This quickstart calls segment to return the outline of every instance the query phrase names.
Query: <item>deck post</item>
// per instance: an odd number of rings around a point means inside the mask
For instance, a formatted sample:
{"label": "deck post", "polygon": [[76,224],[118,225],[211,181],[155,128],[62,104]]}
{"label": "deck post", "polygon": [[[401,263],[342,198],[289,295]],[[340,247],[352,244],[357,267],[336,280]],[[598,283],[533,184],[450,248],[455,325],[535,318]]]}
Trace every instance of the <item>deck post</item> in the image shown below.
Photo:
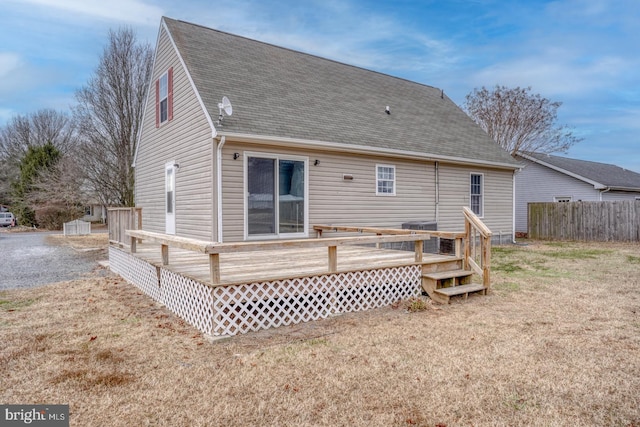
{"label": "deck post", "polygon": [[454,246],[455,244],[455,256],[459,258],[462,257],[462,246],[463,244],[462,239],[458,238],[456,238],[455,241]]}
{"label": "deck post", "polygon": [[328,246],[328,266],[329,272],[336,272],[337,270],[337,246]]}
{"label": "deck post", "polygon": [[219,284],[220,282],[220,268],[219,253],[213,253],[209,254],[210,276],[210,280],[212,285]]}
{"label": "deck post", "polygon": [[131,237],[130,240],[130,253],[136,253],[137,249],[137,240],[135,237]]}
{"label": "deck post", "polygon": [[161,245],[162,263],[164,265],[168,265],[169,263],[169,246],[164,244]]}
{"label": "deck post", "polygon": [[423,242],[422,240],[418,240],[414,242],[415,244],[415,262],[422,262],[423,260]]}
{"label": "deck post", "polygon": [[[135,208],[137,212],[137,228],[138,230],[142,230],[142,208]],[[138,243],[142,243],[142,239],[138,239]]]}
{"label": "deck post", "polygon": [[482,257],[483,279],[483,284],[488,290],[491,285],[490,275],[491,259],[491,237],[483,237],[482,242]]}

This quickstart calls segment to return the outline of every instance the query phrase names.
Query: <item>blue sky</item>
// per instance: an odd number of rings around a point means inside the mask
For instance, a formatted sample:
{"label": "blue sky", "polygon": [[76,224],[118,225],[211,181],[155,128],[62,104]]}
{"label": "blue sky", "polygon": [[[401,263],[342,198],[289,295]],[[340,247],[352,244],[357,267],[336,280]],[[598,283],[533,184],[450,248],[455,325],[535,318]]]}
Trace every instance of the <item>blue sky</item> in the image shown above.
{"label": "blue sky", "polygon": [[615,164],[640,173],[640,0],[424,0],[420,1],[394,0],[216,0],[1,0],[2,24],[0,28],[0,127],[17,114],[26,114],[45,107],[68,111],[75,101],[74,92],[86,83],[96,66],[109,30],[124,26],[133,27],[139,39],[155,46],[160,18],[164,15],[329,58],[441,88],[459,105],[474,87],[501,85],[531,87],[534,92],[563,104],[559,111],[559,123],[572,126],[576,135],[585,139],[567,152],[570,157]]}

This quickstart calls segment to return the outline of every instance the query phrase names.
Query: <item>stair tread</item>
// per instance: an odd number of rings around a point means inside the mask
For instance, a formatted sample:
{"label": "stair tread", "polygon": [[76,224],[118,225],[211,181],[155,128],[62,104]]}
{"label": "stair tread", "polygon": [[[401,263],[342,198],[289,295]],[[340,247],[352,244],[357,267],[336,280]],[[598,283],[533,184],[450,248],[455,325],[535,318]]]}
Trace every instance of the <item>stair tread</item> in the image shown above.
{"label": "stair tread", "polygon": [[479,284],[465,284],[467,285],[462,285],[444,288],[435,289],[434,292],[449,296],[453,296],[467,293],[472,292],[480,291],[486,289],[485,285]]}
{"label": "stair tread", "polygon": [[430,273],[424,273],[422,276],[429,279],[438,280],[447,279],[457,277],[472,276],[473,272],[469,270],[464,270],[458,269],[460,270],[454,270],[438,272]]}

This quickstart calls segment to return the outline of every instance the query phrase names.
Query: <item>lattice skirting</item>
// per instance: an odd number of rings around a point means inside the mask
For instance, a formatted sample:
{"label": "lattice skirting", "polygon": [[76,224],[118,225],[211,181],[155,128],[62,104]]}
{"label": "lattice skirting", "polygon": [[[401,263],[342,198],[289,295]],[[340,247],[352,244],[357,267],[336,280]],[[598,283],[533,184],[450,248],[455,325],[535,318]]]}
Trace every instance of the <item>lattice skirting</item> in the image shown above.
{"label": "lattice skirting", "polygon": [[205,334],[212,334],[212,308],[213,304],[212,295],[212,288],[202,283],[175,273],[161,267],[157,267],[122,250],[109,246],[109,261],[110,269],[137,287],[156,301],[164,305],[177,315]]}
{"label": "lattice skirting", "polygon": [[109,247],[111,270],[121,276],[205,334],[225,336],[326,318],[332,314],[360,311],[385,306],[397,301],[419,295],[421,271],[420,266],[408,266],[332,274],[318,275],[300,278],[235,285],[212,287],[163,268],[156,267],[120,249]]}

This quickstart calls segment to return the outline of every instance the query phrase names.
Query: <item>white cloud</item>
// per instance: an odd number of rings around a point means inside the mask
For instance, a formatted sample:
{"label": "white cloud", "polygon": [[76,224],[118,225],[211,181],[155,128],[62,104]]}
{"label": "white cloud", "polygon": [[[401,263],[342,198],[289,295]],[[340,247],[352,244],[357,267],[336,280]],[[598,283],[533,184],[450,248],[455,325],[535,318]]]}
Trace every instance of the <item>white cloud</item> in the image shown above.
{"label": "white cloud", "polygon": [[8,76],[16,70],[20,66],[21,62],[20,56],[14,53],[8,52],[0,52],[0,81],[4,80],[5,76]]}
{"label": "white cloud", "polygon": [[107,1],[101,0],[22,0],[23,3],[29,3],[34,5],[48,7],[58,9],[67,12],[81,14],[101,19],[127,22],[133,24],[152,25],[156,25],[163,12],[159,7],[151,5],[139,0],[111,0]]}

